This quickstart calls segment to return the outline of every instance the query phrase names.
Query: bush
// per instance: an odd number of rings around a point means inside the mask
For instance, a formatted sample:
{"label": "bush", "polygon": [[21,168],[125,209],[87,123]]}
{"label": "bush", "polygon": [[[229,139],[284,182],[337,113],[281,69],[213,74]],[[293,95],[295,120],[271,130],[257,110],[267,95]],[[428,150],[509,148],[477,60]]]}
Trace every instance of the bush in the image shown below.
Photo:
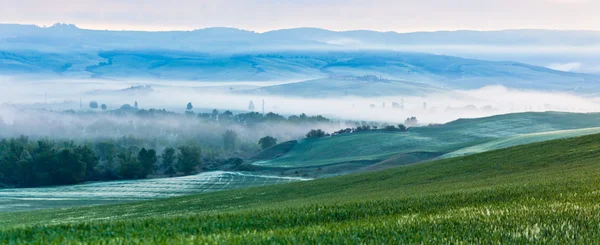
{"label": "bush", "polygon": [[307,138],[318,138],[328,136],[328,134],[324,131],[320,129],[311,129],[306,135]]}

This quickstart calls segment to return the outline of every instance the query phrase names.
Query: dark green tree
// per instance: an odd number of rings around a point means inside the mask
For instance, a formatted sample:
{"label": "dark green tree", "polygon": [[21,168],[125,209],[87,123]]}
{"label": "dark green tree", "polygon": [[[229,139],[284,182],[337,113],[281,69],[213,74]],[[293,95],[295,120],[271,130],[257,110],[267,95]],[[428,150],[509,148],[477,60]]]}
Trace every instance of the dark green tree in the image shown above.
{"label": "dark green tree", "polygon": [[266,136],[262,138],[258,142],[262,149],[264,150],[271,147],[276,145],[277,143],[277,139],[273,137],[269,136]]}
{"label": "dark green tree", "polygon": [[37,142],[36,146],[33,151],[33,168],[32,170],[35,176],[35,183],[29,183],[33,186],[40,186],[49,185],[53,184],[51,179],[50,172],[56,167],[55,158],[57,151],[55,145],[52,141],[45,140],[41,140]]}
{"label": "dark green tree", "polygon": [[118,154],[119,170],[119,174],[122,178],[126,179],[130,179],[141,178],[142,173],[143,169],[136,157],[134,157],[131,151],[126,150]]}
{"label": "dark green tree", "polygon": [[195,146],[183,146],[179,148],[179,153],[177,161],[178,170],[182,171],[186,174],[190,174],[196,171],[201,164],[202,163],[201,154],[200,148]]}
{"label": "dark green tree", "polygon": [[186,110],[191,111],[193,108],[193,106],[191,102],[188,102],[187,107],[186,105]]}
{"label": "dark green tree", "polygon": [[142,169],[139,175],[140,178],[146,178],[149,174],[153,173],[156,167],[157,160],[157,156],[156,151],[152,149],[148,150],[144,148],[142,148],[139,152],[137,157]]}
{"label": "dark green tree", "polygon": [[168,147],[162,152],[161,157],[161,166],[163,169],[167,169],[170,167],[174,167],[176,159],[176,152],[174,148]]}
{"label": "dark green tree", "polygon": [[77,154],[72,148],[64,148],[57,153],[56,158],[56,167],[50,174],[54,184],[74,184],[79,183],[84,180],[86,172],[86,165],[82,160],[81,155]]}
{"label": "dark green tree", "polygon": [[81,146],[79,146],[75,148],[75,152],[81,156],[81,160],[82,160],[86,167],[85,179],[88,180],[96,180],[98,179],[97,172],[97,166],[99,163],[99,159],[96,155],[92,149],[85,145]]}
{"label": "dark green tree", "polygon": [[401,132],[403,132],[407,131],[407,127],[405,125],[401,124],[400,125],[399,123],[398,128]]}
{"label": "dark green tree", "polygon": [[306,135],[307,138],[318,138],[327,136],[327,135],[323,130],[319,129],[311,129]]}

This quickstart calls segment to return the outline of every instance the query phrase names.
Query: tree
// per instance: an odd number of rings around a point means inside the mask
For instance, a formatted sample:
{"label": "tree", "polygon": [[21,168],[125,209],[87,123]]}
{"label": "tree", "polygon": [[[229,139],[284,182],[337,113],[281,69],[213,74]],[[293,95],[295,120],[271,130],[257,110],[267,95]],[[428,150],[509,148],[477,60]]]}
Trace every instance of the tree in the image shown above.
{"label": "tree", "polygon": [[255,106],[252,100],[249,102],[248,109],[249,111],[253,111],[255,110]]}
{"label": "tree", "polygon": [[96,155],[92,149],[87,146],[83,145],[85,146],[79,146],[75,148],[75,152],[79,155],[81,156],[81,160],[85,165],[86,169],[85,178],[87,180],[94,180],[97,178],[96,173],[96,168],[99,162],[99,158]]}
{"label": "tree", "polygon": [[102,104],[101,107],[102,110],[105,111],[107,110],[107,105],[106,104]]}
{"label": "tree", "polygon": [[273,137],[269,136],[264,136],[266,137],[261,138],[258,143],[262,146],[260,147],[264,150],[271,147],[276,145],[277,143],[277,139]]}
{"label": "tree", "polygon": [[393,125],[388,125],[383,128],[385,131],[395,131],[398,129]]}
{"label": "tree", "polygon": [[118,153],[117,157],[119,161],[119,175],[125,179],[129,179],[140,178],[140,176],[143,171],[143,169],[137,158],[133,156],[132,152],[128,150]]}
{"label": "tree", "polygon": [[56,156],[56,168],[51,171],[50,175],[54,184],[73,184],[80,183],[84,179],[86,172],[86,167],[80,155],[76,153],[73,149],[69,148],[61,149]]}
{"label": "tree", "polygon": [[163,151],[161,155],[161,167],[165,169],[167,169],[174,166],[176,158],[176,153],[175,149],[169,147],[164,150]]}
{"label": "tree", "polygon": [[217,109],[213,109],[213,111],[211,113],[211,118],[216,121],[218,119],[219,111]]}
{"label": "tree", "polygon": [[186,174],[190,174],[197,170],[198,167],[202,164],[200,148],[195,146],[183,146],[179,148],[179,153],[177,161],[178,169]]}
{"label": "tree", "polygon": [[136,101],[134,101],[134,108],[138,109],[138,102]]}
{"label": "tree", "polygon": [[307,138],[318,138],[323,137],[328,135],[323,131],[324,130],[319,129],[311,129],[306,135]]}
{"label": "tree", "polygon": [[35,183],[35,176],[33,173],[33,166],[34,162],[32,157],[28,150],[23,150],[21,154],[17,163],[19,174],[20,175],[16,177],[20,180],[22,186],[26,186],[31,185],[34,181]]}
{"label": "tree", "polygon": [[231,130],[227,130],[223,135],[224,144],[224,148],[227,150],[235,150],[235,145],[237,138],[237,134],[235,131]]}
{"label": "tree", "polygon": [[403,132],[407,131],[407,127],[405,125],[401,124],[399,124],[398,127],[401,132]]}
{"label": "tree", "polygon": [[51,141],[45,140],[38,141],[36,146],[33,150],[33,160],[32,173],[35,177],[34,182],[27,185],[31,186],[35,186],[52,185],[52,180],[50,175],[50,171],[56,166],[55,159],[57,152],[55,148],[55,144]]}
{"label": "tree", "polygon": [[126,111],[130,111],[134,109],[130,104],[123,104],[120,108],[120,110]]}
{"label": "tree", "polygon": [[191,111],[193,108],[193,106],[191,102],[188,102],[187,107],[186,105],[186,110]]}
{"label": "tree", "polygon": [[141,178],[146,178],[148,174],[150,174],[154,172],[157,160],[157,158],[156,151],[152,149],[148,150],[144,148],[142,148],[139,152],[137,158],[141,166],[141,170],[139,174],[140,179]]}
{"label": "tree", "polygon": [[98,103],[95,101],[90,101],[89,103],[89,107],[92,109],[97,109],[98,107]]}

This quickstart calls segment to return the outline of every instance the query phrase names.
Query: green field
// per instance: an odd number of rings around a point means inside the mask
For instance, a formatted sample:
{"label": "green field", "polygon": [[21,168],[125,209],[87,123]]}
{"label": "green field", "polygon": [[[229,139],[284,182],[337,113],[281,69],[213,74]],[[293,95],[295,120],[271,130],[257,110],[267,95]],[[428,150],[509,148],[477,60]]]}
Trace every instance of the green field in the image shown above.
{"label": "green field", "polygon": [[489,152],[393,168],[388,170],[238,190],[225,191],[125,204],[0,214],[0,243],[72,244],[76,243],[131,244],[186,244],[190,243],[223,244],[273,243],[284,244],[430,243],[495,243],[570,243],[593,244],[600,241],[600,180],[600,134],[511,147]]}
{"label": "green field", "polygon": [[9,212],[42,209],[117,203],[180,196],[188,194],[193,194],[276,184],[305,180],[301,178],[272,176],[238,172],[213,171],[182,177],[98,182],[74,185],[34,188],[0,188],[0,212]]}
{"label": "green field", "polygon": [[596,127],[597,128],[589,128],[566,130],[561,130],[546,132],[527,134],[523,134],[495,140],[481,144],[468,147],[449,153],[443,155],[441,158],[447,158],[461,156],[478,153],[520,145],[557,139],[581,136],[600,133],[600,128]]}
{"label": "green field", "polygon": [[[400,155],[421,152],[429,152],[432,156],[448,154],[461,154],[481,152],[485,149],[496,149],[509,146],[566,137],[597,133],[598,129],[583,130],[576,133],[570,132],[558,132],[550,136],[523,136],[537,133],[546,132],[600,127],[600,113],[592,113],[586,114],[555,112],[531,112],[510,114],[474,119],[462,119],[441,125],[411,128],[408,132],[388,132],[381,130],[356,133],[316,139],[306,139],[293,143],[291,148],[289,143],[269,150],[274,152],[272,157],[268,157],[269,154],[262,153],[260,157],[255,159],[254,165],[269,167],[294,168],[301,168],[339,164],[351,162],[368,162],[372,164]],[[505,144],[495,143],[499,140],[511,141]],[[479,150],[468,148],[480,146]]]}

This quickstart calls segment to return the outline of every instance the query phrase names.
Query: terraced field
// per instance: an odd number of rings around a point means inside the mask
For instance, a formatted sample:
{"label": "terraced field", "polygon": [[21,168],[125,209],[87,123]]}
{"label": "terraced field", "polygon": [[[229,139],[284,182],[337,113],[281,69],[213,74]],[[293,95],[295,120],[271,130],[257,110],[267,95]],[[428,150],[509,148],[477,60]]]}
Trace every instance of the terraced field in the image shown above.
{"label": "terraced field", "polygon": [[[270,150],[277,153],[272,157],[263,157],[269,155],[263,153],[253,164],[267,167],[302,168],[364,161],[373,162],[383,161],[401,154],[420,152],[427,152],[433,155],[477,153],[487,149],[498,149],[504,147],[541,141],[547,139],[553,139],[597,133],[600,126],[600,113],[585,113],[541,112],[538,113],[523,113],[509,114],[477,119],[462,119],[442,125],[412,128],[407,132],[387,132],[382,130],[356,133],[316,139],[305,139],[294,143],[292,147],[288,144],[280,148],[276,147]],[[554,131],[573,130],[575,129],[586,129],[581,131],[549,133]],[[545,132],[550,134],[531,135]],[[479,148],[468,148],[478,146]]]}
{"label": "terraced field", "polygon": [[126,202],[178,196],[189,194],[210,192],[250,187],[293,182],[306,179],[291,177],[283,177],[249,174],[237,172],[230,172],[216,171],[190,176],[171,178],[102,182],[77,185],[40,188],[28,188],[0,189],[0,212],[18,211],[38,209],[103,204]]}

